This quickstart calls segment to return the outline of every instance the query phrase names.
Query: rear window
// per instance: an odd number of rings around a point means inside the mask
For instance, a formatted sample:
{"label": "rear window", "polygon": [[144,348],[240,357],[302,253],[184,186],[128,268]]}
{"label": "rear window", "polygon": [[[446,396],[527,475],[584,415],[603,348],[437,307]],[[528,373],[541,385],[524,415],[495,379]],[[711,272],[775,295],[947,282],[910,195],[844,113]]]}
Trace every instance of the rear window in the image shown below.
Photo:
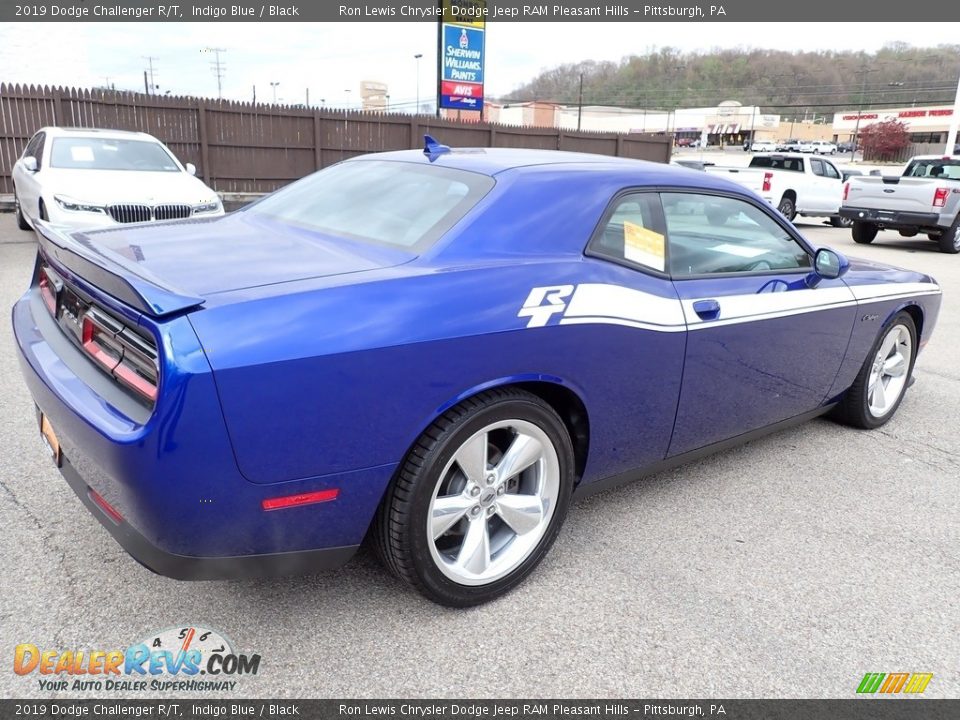
{"label": "rear window", "polygon": [[94,138],[71,138],[65,137],[54,139],[51,152],[51,167],[67,169],[81,169],[164,172],[179,172],[180,168],[163,146],[156,142],[137,140]]}
{"label": "rear window", "polygon": [[803,171],[803,159],[799,158],[787,158],[780,156],[756,156],[751,161],[749,167],[754,168],[763,168],[778,169],[801,172]]}
{"label": "rear window", "polygon": [[947,180],[960,181],[960,159],[930,158],[932,159],[913,160],[904,171],[904,177],[937,178]]}
{"label": "rear window", "polygon": [[307,229],[373,243],[419,251],[432,244],[466,214],[494,185],[493,178],[475,173],[415,163],[364,160],[339,164],[309,176],[267,197],[249,208],[248,212]]}

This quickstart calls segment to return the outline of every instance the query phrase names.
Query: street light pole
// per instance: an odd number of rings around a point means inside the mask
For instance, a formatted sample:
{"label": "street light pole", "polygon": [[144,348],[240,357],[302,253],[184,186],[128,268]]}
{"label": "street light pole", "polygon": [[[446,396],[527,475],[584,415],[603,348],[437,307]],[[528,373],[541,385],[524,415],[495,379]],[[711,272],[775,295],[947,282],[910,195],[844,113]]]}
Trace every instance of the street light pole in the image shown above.
{"label": "street light pole", "polygon": [[582,112],[583,102],[583,73],[580,73],[579,78],[578,112],[577,121],[577,130],[580,131],[581,129]]}
{"label": "street light pole", "polygon": [[277,104],[277,88],[280,84],[280,81],[275,82],[271,81],[270,84],[272,91],[273,104]]}
{"label": "street light pole", "polygon": [[422,53],[416,53],[414,57],[416,61],[416,101],[415,114],[420,114],[420,60],[423,56]]}

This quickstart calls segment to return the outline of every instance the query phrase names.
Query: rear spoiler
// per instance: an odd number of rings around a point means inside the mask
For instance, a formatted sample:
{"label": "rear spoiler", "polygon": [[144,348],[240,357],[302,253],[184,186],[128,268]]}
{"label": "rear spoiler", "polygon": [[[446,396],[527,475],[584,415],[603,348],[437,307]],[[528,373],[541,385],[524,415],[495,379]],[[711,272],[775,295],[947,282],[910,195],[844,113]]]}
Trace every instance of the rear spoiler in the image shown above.
{"label": "rear spoiler", "polygon": [[158,280],[141,267],[137,267],[118,254],[98,246],[83,235],[67,233],[44,221],[34,219],[34,225],[41,251],[48,257],[112,297],[141,312],[156,318],[178,313],[203,305],[204,299],[178,290]]}

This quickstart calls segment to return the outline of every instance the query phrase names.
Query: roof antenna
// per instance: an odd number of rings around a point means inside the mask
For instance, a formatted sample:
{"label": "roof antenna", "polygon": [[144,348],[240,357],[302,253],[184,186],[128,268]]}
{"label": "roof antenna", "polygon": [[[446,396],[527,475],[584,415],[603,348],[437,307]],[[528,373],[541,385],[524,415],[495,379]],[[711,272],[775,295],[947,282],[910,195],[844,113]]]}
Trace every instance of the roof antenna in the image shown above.
{"label": "roof antenna", "polygon": [[440,143],[428,134],[424,134],[424,154],[433,157],[442,154],[451,152],[451,148],[448,146]]}

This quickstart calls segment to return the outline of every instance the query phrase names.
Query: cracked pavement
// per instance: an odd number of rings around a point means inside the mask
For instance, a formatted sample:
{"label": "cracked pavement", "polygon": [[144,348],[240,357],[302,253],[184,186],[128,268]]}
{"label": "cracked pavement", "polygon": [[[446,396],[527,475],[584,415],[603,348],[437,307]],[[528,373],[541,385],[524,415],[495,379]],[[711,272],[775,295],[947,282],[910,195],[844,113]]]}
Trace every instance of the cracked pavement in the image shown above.
{"label": "cracked pavement", "polygon": [[537,572],[513,594],[484,607],[456,612],[431,605],[386,574],[366,550],[340,572],[268,581],[183,583],[155,576],[132,561],[85,510],[46,457],[15,355],[8,310],[28,282],[35,251],[32,235],[16,231],[12,214],[0,214],[0,528],[0,693],[6,697],[44,696],[35,677],[16,677],[10,667],[15,644],[29,642],[51,649],[122,649],[152,631],[194,622],[220,630],[242,651],[262,654],[261,673],[241,681],[235,695],[250,697],[851,697],[865,672],[933,672],[926,697],[960,697],[960,442],[957,438],[960,402],[960,257],[938,254],[933,243],[883,232],[872,246],[854,246],[849,231],[811,223],[799,226],[811,240],[846,253],[932,273],[945,289],[937,331],[917,362],[917,379],[894,420],[878,431],[862,433],[822,419],[581,502],[573,508],[557,543]]}

